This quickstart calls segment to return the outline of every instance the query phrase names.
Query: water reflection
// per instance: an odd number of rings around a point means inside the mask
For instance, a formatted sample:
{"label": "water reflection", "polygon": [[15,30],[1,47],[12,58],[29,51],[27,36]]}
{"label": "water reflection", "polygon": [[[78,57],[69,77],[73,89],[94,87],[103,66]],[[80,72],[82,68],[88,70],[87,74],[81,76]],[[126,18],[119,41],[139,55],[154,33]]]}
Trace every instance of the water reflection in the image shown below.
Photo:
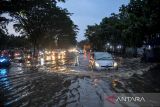
{"label": "water reflection", "polygon": [[0,77],[3,76],[7,75],[7,69],[0,69]]}
{"label": "water reflection", "polygon": [[4,89],[9,88],[11,88],[11,84],[7,76],[8,72],[8,69],[0,69],[0,89],[2,96],[1,94],[0,101],[0,106],[4,106],[4,102],[2,101],[6,100],[4,98],[4,93],[8,93],[9,91]]}
{"label": "water reflection", "polygon": [[55,72],[61,72],[61,71],[65,72],[69,71],[67,69],[72,66],[78,66],[79,64],[79,55],[76,53],[69,53],[65,52],[61,51],[63,52],[51,52],[39,57],[40,64],[41,66],[45,66],[50,68]]}
{"label": "water reflection", "polygon": [[44,58],[41,58],[40,61],[40,65],[44,65]]}
{"label": "water reflection", "polygon": [[[26,104],[30,100],[25,101],[25,98],[29,96],[32,92],[30,90],[31,86],[30,81],[35,78],[38,77],[39,74],[38,73],[32,74],[34,73],[29,73],[27,74],[23,72],[22,73],[18,73],[25,70],[20,69],[20,67],[15,67],[15,69],[12,68],[8,69],[0,69],[0,107],[10,107],[14,106],[19,107],[19,105],[23,105],[22,106]],[[24,99],[23,102],[24,103],[21,103],[22,99]],[[32,78],[33,76],[34,78]]]}
{"label": "water reflection", "polygon": [[95,86],[95,87],[99,85],[101,81],[100,79],[96,78],[94,79],[93,80],[93,86]]}
{"label": "water reflection", "polygon": [[0,84],[3,84],[3,86],[8,87],[9,87],[10,83],[9,85],[9,81],[7,77],[8,70],[6,69],[0,69]]}

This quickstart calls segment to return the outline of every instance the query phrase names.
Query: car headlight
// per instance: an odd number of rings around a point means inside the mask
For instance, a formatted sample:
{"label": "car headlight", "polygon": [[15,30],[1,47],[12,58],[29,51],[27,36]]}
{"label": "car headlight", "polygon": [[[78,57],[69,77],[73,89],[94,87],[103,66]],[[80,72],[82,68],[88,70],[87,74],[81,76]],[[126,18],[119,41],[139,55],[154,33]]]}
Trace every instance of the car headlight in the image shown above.
{"label": "car headlight", "polygon": [[116,67],[118,66],[118,63],[116,62],[115,61],[113,66]]}
{"label": "car headlight", "polygon": [[95,66],[97,67],[101,67],[100,66],[99,64],[95,62]]}

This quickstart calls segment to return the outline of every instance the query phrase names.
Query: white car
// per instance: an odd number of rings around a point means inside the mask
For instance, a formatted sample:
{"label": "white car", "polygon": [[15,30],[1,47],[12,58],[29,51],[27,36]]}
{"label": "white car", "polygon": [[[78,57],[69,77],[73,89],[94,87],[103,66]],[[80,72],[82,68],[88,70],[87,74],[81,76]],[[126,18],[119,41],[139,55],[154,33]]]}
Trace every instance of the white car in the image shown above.
{"label": "white car", "polygon": [[104,69],[118,69],[118,65],[116,61],[114,59],[112,55],[107,52],[94,52],[93,55],[92,55],[90,60],[89,61],[89,65],[91,69],[101,70]]}

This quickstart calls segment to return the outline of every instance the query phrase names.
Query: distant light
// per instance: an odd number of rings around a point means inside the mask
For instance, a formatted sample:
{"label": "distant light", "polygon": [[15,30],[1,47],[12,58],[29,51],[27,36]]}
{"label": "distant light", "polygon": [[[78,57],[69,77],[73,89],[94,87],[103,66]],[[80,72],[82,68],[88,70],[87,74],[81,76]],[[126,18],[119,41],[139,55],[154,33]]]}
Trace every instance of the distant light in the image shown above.
{"label": "distant light", "polygon": [[109,44],[111,43],[107,43],[107,46],[111,45]]}
{"label": "distant light", "polygon": [[117,46],[118,50],[119,49],[123,47],[120,45]]}
{"label": "distant light", "polygon": [[38,53],[41,55],[45,54],[41,51]]}
{"label": "distant light", "polygon": [[75,48],[72,48],[67,51],[71,52],[77,52],[79,51]]}
{"label": "distant light", "polygon": [[151,49],[151,46],[149,44],[148,49]]}
{"label": "distant light", "polygon": [[110,49],[114,48],[112,47],[114,46],[110,46]]}

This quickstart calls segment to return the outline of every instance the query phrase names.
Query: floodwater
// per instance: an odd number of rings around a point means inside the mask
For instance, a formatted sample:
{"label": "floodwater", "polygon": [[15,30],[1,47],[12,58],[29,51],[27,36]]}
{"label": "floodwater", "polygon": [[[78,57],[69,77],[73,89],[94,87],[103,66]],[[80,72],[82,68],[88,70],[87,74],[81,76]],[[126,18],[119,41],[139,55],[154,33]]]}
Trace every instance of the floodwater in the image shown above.
{"label": "floodwater", "polygon": [[[112,70],[99,72],[95,71],[91,71],[88,67],[88,59],[82,55],[78,55],[78,56],[57,61],[59,62],[54,61],[50,61],[36,65],[38,66],[34,66],[34,67],[29,64],[25,64],[12,62],[11,68],[7,69],[0,69],[0,106],[11,107],[113,107],[126,107],[126,105],[120,104],[114,105],[106,100],[107,95],[112,95],[112,93],[117,93],[121,92],[121,93],[144,92],[159,92],[156,86],[155,90],[153,83],[151,88],[151,83],[147,81],[149,80],[143,81],[142,73],[148,71],[153,65],[149,64],[145,64],[138,62],[137,63],[138,59],[126,59],[119,62],[120,68],[116,71]],[[145,84],[143,86],[139,84]]]}

